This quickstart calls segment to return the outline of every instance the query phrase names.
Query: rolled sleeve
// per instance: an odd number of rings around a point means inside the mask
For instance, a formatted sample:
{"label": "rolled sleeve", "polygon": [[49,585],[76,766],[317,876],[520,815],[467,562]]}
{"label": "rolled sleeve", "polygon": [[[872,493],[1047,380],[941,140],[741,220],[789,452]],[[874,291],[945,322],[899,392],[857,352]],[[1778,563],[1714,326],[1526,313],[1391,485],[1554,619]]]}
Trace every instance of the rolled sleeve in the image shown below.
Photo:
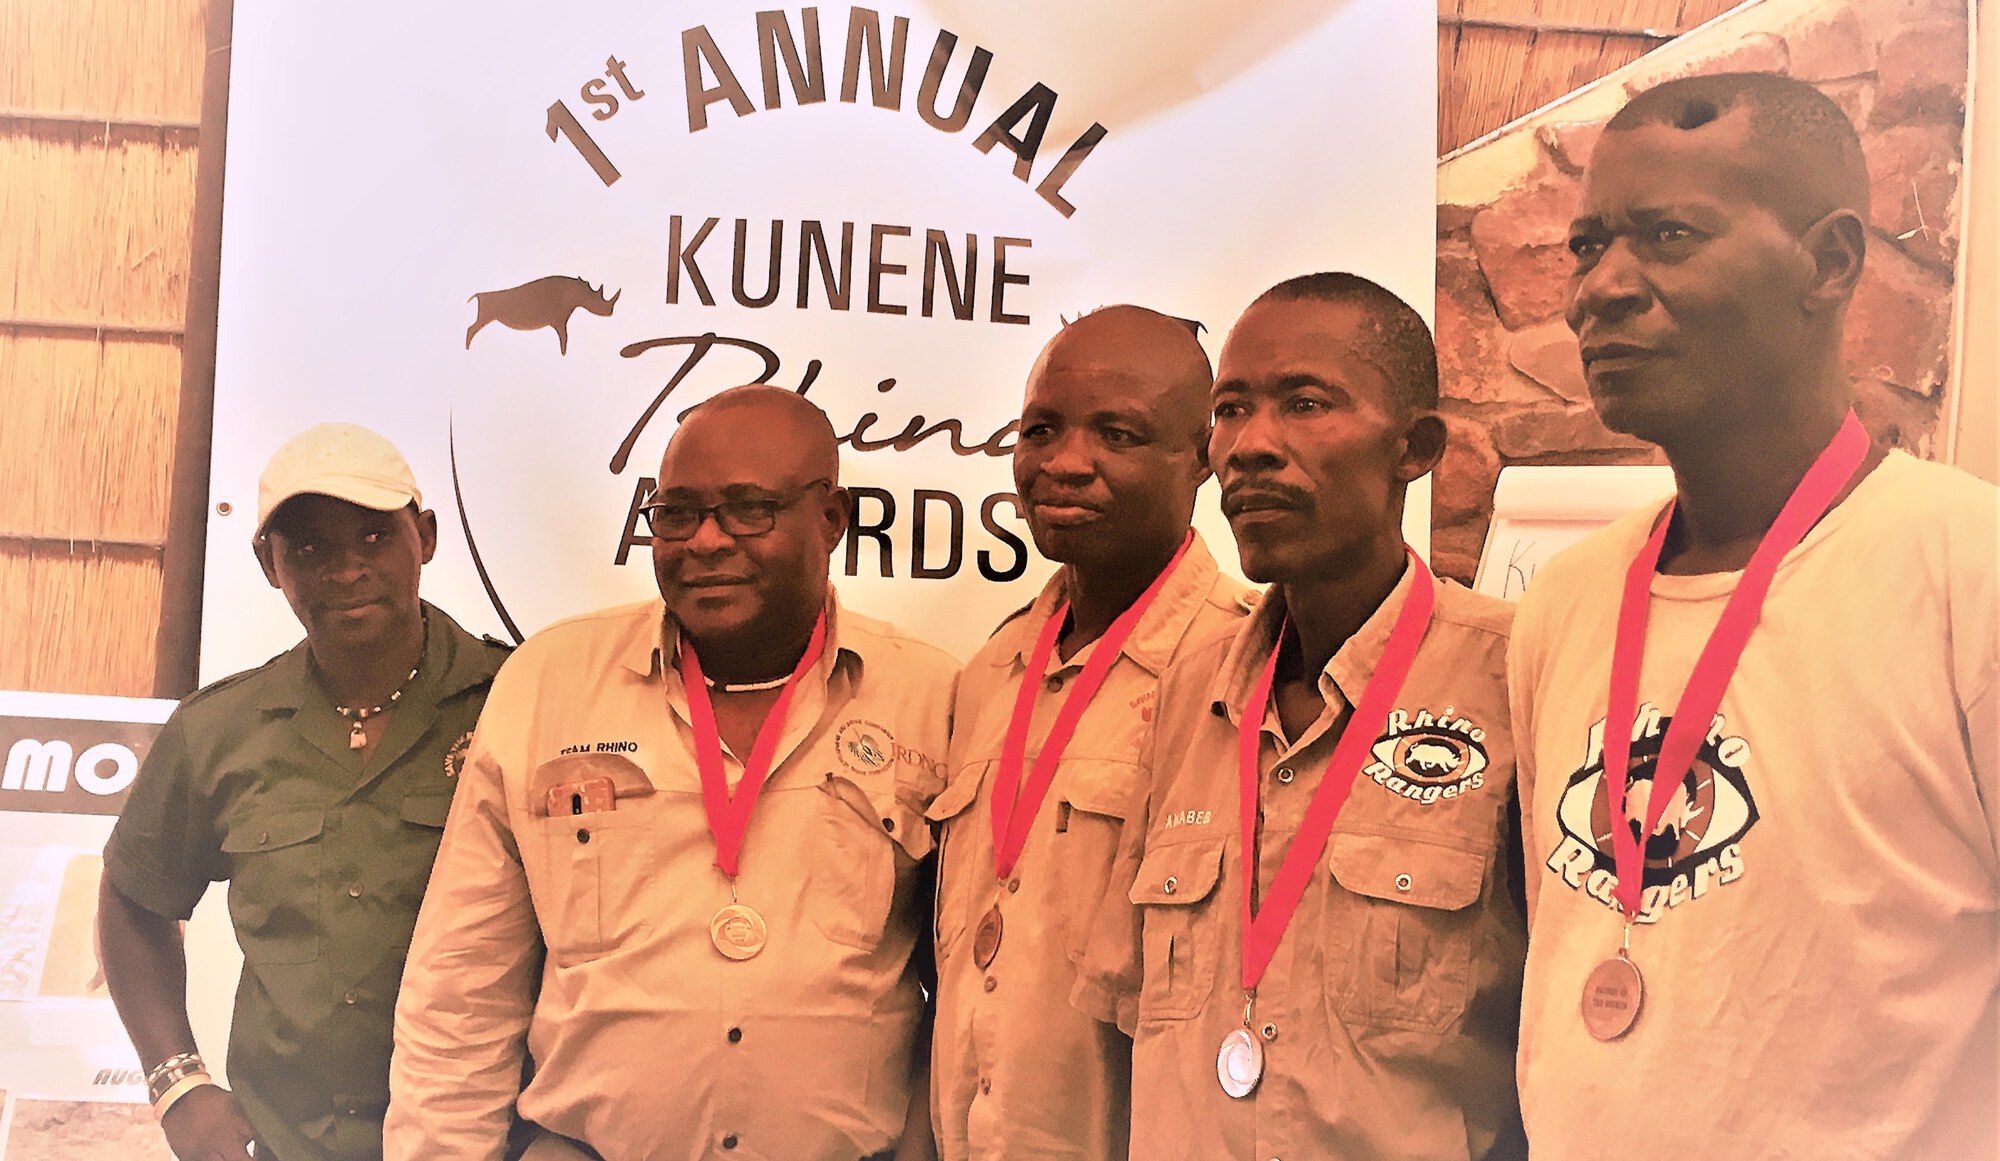
{"label": "rolled sleeve", "polygon": [[105,848],[105,874],[120,894],[150,912],[172,920],[187,920],[212,881],[226,877],[217,837],[199,805],[181,712],[177,710],[167,721],[142,765]]}
{"label": "rolled sleeve", "polygon": [[542,944],[518,847],[509,819],[500,768],[476,738],[467,762],[415,930],[396,1010],[390,1084],[391,1101],[385,1124],[386,1159],[496,1161],[503,1156],[520,1083]]}

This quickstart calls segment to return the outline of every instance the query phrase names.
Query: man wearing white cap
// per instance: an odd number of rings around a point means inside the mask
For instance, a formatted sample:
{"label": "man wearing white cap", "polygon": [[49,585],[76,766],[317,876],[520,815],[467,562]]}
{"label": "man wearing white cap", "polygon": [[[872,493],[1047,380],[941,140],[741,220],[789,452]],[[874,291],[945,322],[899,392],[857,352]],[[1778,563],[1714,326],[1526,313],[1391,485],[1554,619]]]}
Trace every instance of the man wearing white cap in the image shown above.
{"label": "man wearing white cap", "polygon": [[[255,556],[305,627],[306,641],[259,668],[224,679],[187,697],[166,724],[143,766],[106,849],[98,929],[108,986],[147,1074],[149,1093],[169,1142],[182,1161],[247,1158],[324,1161],[380,1157],[396,988],[466,746],[505,647],[470,635],[418,596],[420,568],[435,554],[437,529],[405,460],[387,440],[358,426],[327,423],[304,432],[277,451],[260,480]],[[187,961],[178,929],[212,881],[228,880],[230,914],[245,961],[236,997],[228,1060],[232,1091],[213,1083],[196,1050],[186,1006]]]}

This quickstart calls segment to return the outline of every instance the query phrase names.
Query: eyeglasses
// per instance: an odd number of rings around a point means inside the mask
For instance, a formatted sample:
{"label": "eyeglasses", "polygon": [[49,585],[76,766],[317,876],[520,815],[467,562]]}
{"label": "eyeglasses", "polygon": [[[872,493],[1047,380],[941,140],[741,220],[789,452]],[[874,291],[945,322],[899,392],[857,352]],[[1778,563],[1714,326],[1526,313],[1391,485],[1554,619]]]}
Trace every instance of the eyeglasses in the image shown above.
{"label": "eyeglasses", "polygon": [[652,536],[663,541],[685,541],[691,539],[712,513],[721,532],[732,537],[756,537],[772,532],[778,513],[796,503],[817,488],[834,486],[830,479],[822,478],[806,483],[786,498],[728,500],[714,505],[701,505],[676,502],[658,502],[642,505],[639,510],[645,517]]}

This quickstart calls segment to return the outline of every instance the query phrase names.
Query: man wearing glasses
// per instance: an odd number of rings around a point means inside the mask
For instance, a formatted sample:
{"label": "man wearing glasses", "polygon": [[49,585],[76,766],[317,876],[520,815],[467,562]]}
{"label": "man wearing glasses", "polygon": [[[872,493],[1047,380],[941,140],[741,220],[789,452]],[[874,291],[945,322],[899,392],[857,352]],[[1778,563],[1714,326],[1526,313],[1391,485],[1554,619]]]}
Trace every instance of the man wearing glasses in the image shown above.
{"label": "man wearing glasses", "polygon": [[930,1152],[916,949],[926,924],[927,805],[941,787],[956,663],[940,651],[840,607],[828,587],[828,558],[847,528],[834,434],[823,413],[796,393],[758,385],[725,392],[691,412],[668,444],[649,518],[660,598],[571,619],[530,638],[494,683],[494,712],[482,717],[413,946],[397,1017],[386,1154],[391,1158],[499,1158],[518,1117],[532,1157],[926,1157]]}

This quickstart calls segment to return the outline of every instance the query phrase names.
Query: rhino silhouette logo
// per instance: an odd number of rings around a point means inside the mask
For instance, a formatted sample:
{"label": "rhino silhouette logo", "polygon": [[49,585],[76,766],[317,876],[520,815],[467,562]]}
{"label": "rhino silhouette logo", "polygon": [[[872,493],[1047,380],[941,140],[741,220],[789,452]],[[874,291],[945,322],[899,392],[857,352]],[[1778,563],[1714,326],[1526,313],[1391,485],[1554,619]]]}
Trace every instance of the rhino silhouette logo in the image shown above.
{"label": "rhino silhouette logo", "polygon": [[594,288],[580,278],[568,276],[547,276],[507,289],[474,293],[468,300],[477,302],[478,316],[466,333],[466,349],[470,347],[473,337],[490,322],[497,322],[514,330],[552,329],[558,336],[560,353],[567,355],[567,327],[571,316],[579,307],[594,315],[606,317],[611,315],[621,291],[605,298],[602,285]]}

